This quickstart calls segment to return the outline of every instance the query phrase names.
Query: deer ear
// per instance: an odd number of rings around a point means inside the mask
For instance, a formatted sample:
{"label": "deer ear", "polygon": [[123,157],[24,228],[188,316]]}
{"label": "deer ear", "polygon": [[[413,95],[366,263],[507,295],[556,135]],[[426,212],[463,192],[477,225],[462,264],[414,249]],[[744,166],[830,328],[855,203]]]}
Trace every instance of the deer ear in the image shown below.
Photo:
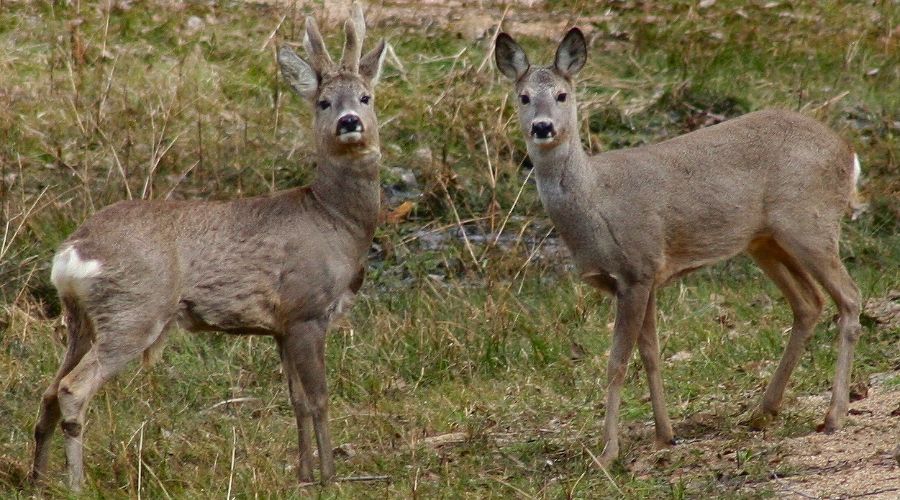
{"label": "deer ear", "polygon": [[572,77],[581,70],[586,62],[587,54],[587,48],[585,38],[581,30],[575,27],[568,32],[560,44],[556,53],[554,66],[559,73],[567,77]]}
{"label": "deer ear", "polygon": [[516,43],[512,37],[505,33],[501,33],[496,37],[494,52],[496,64],[501,73],[511,80],[517,81],[526,73],[530,66],[527,56],[522,48]]}
{"label": "deer ear", "polygon": [[382,38],[377,46],[361,58],[359,65],[359,73],[363,78],[367,80],[372,87],[376,85],[380,77],[387,46],[386,41]]}
{"label": "deer ear", "polygon": [[278,52],[278,61],[283,77],[293,90],[300,96],[310,101],[314,100],[318,89],[319,77],[309,64],[301,58],[292,50],[286,46],[282,46]]}

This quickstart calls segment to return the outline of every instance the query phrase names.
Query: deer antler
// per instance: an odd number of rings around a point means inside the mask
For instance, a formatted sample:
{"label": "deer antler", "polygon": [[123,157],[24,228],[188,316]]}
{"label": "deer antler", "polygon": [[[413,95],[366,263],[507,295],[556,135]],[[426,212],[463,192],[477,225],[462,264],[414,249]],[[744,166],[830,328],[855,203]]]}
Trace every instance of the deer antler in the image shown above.
{"label": "deer antler", "polygon": [[311,60],[311,64],[314,70],[320,74],[332,68],[334,64],[326,48],[322,37],[319,31],[317,23],[313,17],[310,16],[306,18],[306,31],[303,42],[306,51]]}
{"label": "deer antler", "polygon": [[359,3],[355,2],[353,3],[351,15],[344,23],[346,37],[341,62],[341,66],[346,70],[356,73],[358,72],[362,46],[366,31],[365,22],[362,9]]}

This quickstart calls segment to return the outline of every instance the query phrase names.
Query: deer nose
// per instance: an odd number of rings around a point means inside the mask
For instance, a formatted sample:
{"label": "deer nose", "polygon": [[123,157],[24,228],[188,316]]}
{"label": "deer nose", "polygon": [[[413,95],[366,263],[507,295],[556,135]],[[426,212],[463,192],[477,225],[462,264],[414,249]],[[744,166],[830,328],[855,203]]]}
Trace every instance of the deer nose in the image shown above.
{"label": "deer nose", "polygon": [[532,123],[531,129],[531,133],[535,138],[540,139],[546,139],[551,138],[555,136],[555,131],[553,123],[548,121],[536,121]]}
{"label": "deer nose", "polygon": [[359,133],[363,132],[364,128],[359,116],[355,114],[349,113],[340,117],[337,122],[337,127],[336,134],[339,135],[356,132]]}

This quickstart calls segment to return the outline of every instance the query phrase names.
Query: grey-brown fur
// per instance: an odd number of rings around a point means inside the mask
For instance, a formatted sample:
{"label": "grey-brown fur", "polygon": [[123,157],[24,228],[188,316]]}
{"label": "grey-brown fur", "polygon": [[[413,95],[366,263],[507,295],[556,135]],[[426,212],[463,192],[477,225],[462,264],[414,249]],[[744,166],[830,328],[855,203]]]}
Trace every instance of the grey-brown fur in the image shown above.
{"label": "grey-brown fur", "polygon": [[[81,437],[87,403],[103,383],[135,359],[160,348],[166,330],[175,324],[192,331],[208,330],[273,336],[278,344],[298,424],[299,440],[299,480],[313,481],[312,435],[317,439],[323,483],[333,477],[334,469],[329,431],[324,360],[325,331],[333,319],[346,309],[362,283],[367,252],[374,233],[379,206],[378,161],[380,157],[373,93],[385,46],[383,41],[359,63],[359,48],[365,27],[358,5],[346,29],[356,48],[350,51],[349,65],[336,66],[328,57],[313,19],[307,21],[307,36],[314,41],[309,64],[284,46],[278,54],[285,79],[296,92],[316,106],[314,130],[319,158],[316,180],[309,186],[247,199],[219,202],[126,201],[109,206],[87,221],[63,243],[54,263],[54,279],[59,289],[68,326],[68,354],[45,395],[35,430],[35,451],[32,477],[38,481],[47,473],[48,443],[57,422],[61,420],[65,436],[70,488],[79,489],[84,481]],[[350,113],[356,115],[363,130],[349,134],[342,133],[338,120]],[[325,110],[319,105],[324,99],[332,104]]]}
{"label": "grey-brown fur", "polygon": [[499,70],[516,83],[520,121],[534,166],[541,200],[574,257],[582,277],[593,286],[616,296],[616,319],[609,362],[605,446],[600,461],[608,465],[618,454],[617,426],[621,391],[630,354],[637,343],[649,380],[658,447],[671,445],[675,440],[665,406],[655,325],[655,291],[673,278],[746,251],[785,294],[794,314],[792,333],[780,363],[750,424],[758,428],[766,424],[779,410],[787,381],[825,305],[817,283],[834,299],[840,313],[838,358],[831,404],[820,429],[829,432],[839,429],[846,415],[853,348],[859,334],[859,291],[839,259],[840,220],[855,193],[854,154],[846,142],[822,124],[796,113],[770,110],[752,113],[657,144],[588,156],[579,139],[573,78],[586,61],[586,42],[577,27],[568,33],[557,50],[554,65],[534,68],[521,48],[505,33],[497,37],[495,56]]}

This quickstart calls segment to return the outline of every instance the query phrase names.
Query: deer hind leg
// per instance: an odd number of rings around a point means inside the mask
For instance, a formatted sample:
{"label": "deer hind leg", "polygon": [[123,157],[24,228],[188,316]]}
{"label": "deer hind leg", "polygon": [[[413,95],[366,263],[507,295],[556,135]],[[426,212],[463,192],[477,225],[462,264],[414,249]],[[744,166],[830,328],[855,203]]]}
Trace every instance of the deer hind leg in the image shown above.
{"label": "deer hind leg", "polygon": [[40,482],[46,474],[48,465],[49,453],[49,443],[61,415],[58,397],[59,382],[79,363],[91,346],[93,335],[90,323],[81,313],[77,305],[65,299],[66,304],[67,326],[68,330],[67,339],[67,350],[64,358],[53,380],[43,395],[37,421],[34,430],[35,445],[31,480],[36,483]]}
{"label": "deer hind leg", "polygon": [[[304,456],[311,457],[311,447],[308,424],[310,417],[315,434],[319,453],[320,469],[320,482],[327,483],[335,473],[330,431],[328,424],[328,396],[325,365],[325,337],[327,325],[324,321],[309,321],[292,325],[283,341],[286,356],[290,359],[300,384],[292,384],[301,388],[307,405],[300,405],[301,412],[305,409],[302,425],[298,415],[298,422],[300,426],[301,468],[303,468]],[[298,394],[298,399],[304,399]]]}
{"label": "deer hind leg", "polygon": [[776,284],[788,302],[793,312],[793,321],[790,337],[779,364],[768,385],[759,406],[754,413],[750,423],[753,428],[759,430],[766,426],[779,411],[788,381],[813,333],[824,306],[824,302],[821,294],[809,274],[773,240],[769,239],[764,241],[756,242],[750,250],[751,256],[768,277]]}
{"label": "deer hind leg", "polygon": [[821,284],[837,305],[839,315],[838,324],[838,353],[831,402],[823,423],[816,430],[831,433],[842,426],[849,407],[849,386],[854,348],[861,331],[859,320],[861,298],[859,290],[840,260],[838,249],[838,240],[839,230],[829,232],[823,231],[813,233],[815,237],[798,238],[795,234],[787,233],[779,239],[779,244],[808,270],[811,275]]}
{"label": "deer hind leg", "polygon": [[[112,324],[95,324],[96,338],[93,344],[73,369],[59,381],[58,398],[62,421],[61,427],[65,436],[65,448],[70,488],[75,491],[80,491],[84,481],[82,438],[86,411],[90,400],[104,383],[119,372],[131,361],[137,358],[160,336],[168,321],[144,321],[124,321]],[[128,316],[147,318],[138,313]]]}
{"label": "deer hind leg", "polygon": [[647,375],[651,401],[655,424],[655,443],[657,448],[664,448],[675,444],[671,423],[666,410],[664,390],[660,369],[659,350],[656,328],[656,314],[655,291],[651,291],[648,299],[638,342],[639,353]]}
{"label": "deer hind leg", "polygon": [[618,425],[622,388],[624,384],[628,362],[641,329],[651,289],[647,284],[635,284],[621,289],[617,292],[615,325],[613,335],[613,341],[607,368],[607,376],[608,380],[606,414],[604,425],[605,441],[604,448],[600,458],[600,463],[605,466],[610,464],[617,458],[619,449],[618,436]]}

